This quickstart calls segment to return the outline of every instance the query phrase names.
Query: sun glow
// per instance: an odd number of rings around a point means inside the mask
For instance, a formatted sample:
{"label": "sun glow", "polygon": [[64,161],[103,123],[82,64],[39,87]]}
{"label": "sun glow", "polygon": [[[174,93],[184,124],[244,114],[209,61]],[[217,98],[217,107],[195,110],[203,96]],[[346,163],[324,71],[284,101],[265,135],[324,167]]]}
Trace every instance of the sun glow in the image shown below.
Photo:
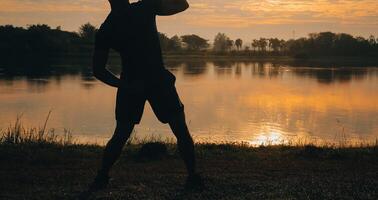
{"label": "sun glow", "polygon": [[273,130],[266,132],[262,132],[254,138],[248,142],[252,145],[254,146],[263,145],[276,145],[281,144],[285,142],[285,137],[278,131]]}
{"label": "sun glow", "polygon": [[[159,25],[161,31],[171,35],[178,34],[178,31],[186,34],[188,33],[207,34],[209,39],[213,37],[215,33],[228,31],[238,33],[238,37],[260,31],[269,31],[269,34],[291,34],[294,28],[299,35],[299,29],[305,34],[316,31],[325,31],[324,29],[335,31],[352,32],[367,36],[377,33],[378,23],[378,4],[376,0],[362,0],[358,1],[342,0],[333,1],[329,0],[316,0],[312,1],[304,0],[237,0],[233,1],[225,0],[211,0],[207,1],[199,0],[190,0],[191,8],[185,12],[172,17],[159,17]],[[106,0],[65,0],[61,1],[45,0],[41,1],[23,0],[1,0],[0,5],[0,24],[11,24],[22,26],[29,24],[44,23],[53,26],[61,26],[65,29],[72,30],[76,30],[81,25],[85,23],[90,22],[98,26],[103,20],[110,9]],[[268,37],[264,35],[257,35],[260,37]]]}

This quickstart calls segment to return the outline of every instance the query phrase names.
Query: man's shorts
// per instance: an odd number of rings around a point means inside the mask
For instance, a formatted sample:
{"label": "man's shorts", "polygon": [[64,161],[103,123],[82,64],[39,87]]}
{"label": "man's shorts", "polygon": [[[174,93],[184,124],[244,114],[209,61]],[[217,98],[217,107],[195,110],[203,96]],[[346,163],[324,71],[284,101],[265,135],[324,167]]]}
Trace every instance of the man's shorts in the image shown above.
{"label": "man's shorts", "polygon": [[176,90],[174,82],[167,84],[156,84],[136,85],[126,88],[122,88],[118,89],[117,95],[116,106],[116,120],[120,122],[138,124],[140,123],[143,113],[146,101],[148,101],[152,107],[153,111],[159,120],[163,123],[169,123],[170,121],[184,112],[184,106],[181,101]]}

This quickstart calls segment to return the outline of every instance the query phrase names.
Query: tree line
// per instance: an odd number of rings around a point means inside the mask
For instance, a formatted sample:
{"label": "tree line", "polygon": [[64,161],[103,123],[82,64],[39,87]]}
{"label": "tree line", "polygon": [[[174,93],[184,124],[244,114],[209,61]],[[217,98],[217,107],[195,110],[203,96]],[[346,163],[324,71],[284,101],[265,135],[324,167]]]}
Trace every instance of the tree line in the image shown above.
{"label": "tree line", "polygon": [[[201,53],[227,55],[282,55],[299,57],[304,58],[310,56],[378,56],[378,38],[371,36],[369,38],[357,37],[343,33],[322,32],[320,33],[312,33],[305,37],[294,39],[285,40],[276,38],[261,38],[244,41],[239,38],[234,40],[230,38],[224,33],[218,33],[212,42],[195,34],[169,37],[163,33],[159,33],[162,50],[166,53]],[[8,25],[0,26],[0,57],[4,60],[18,58],[43,58],[54,55],[75,55],[90,54],[93,50],[94,40],[97,28],[89,23],[81,26],[77,32],[62,31],[60,27],[53,28],[44,24],[30,25],[25,28]]]}

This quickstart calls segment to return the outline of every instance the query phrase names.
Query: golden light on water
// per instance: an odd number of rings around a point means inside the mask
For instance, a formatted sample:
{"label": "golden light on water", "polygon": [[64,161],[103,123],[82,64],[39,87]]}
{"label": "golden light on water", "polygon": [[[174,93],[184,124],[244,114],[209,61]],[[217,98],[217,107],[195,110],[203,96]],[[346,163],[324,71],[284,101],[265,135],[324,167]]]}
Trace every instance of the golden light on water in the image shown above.
{"label": "golden light on water", "polygon": [[264,131],[261,132],[247,143],[251,144],[252,146],[267,145],[276,145],[284,143],[284,142],[288,140],[285,138],[281,132],[273,130],[271,130],[266,132]]}
{"label": "golden light on water", "polygon": [[[185,62],[174,67],[174,64],[166,63],[177,77],[176,85],[186,109],[186,115],[191,132],[197,141],[210,141],[214,142],[231,141],[245,141],[252,145],[271,144],[306,141],[315,142],[332,142],[342,140],[345,135],[349,141],[374,141],[378,136],[378,89],[377,68],[340,69],[339,71],[332,69],[315,69],[266,65],[250,62],[245,63]],[[111,136],[115,125],[114,117],[115,89],[106,86],[94,80],[90,81],[79,75],[65,75],[43,79],[21,79],[0,80],[1,103],[0,128],[6,127],[16,119],[17,114],[23,113],[25,126],[40,126],[44,121],[46,115],[51,109],[52,112],[48,127],[61,131],[65,128],[70,130],[80,142],[96,142],[102,144]],[[141,124],[136,129],[135,136],[141,138],[155,136],[165,138],[173,136],[167,125],[160,124],[147,103]],[[329,80],[329,74],[335,75]]]}

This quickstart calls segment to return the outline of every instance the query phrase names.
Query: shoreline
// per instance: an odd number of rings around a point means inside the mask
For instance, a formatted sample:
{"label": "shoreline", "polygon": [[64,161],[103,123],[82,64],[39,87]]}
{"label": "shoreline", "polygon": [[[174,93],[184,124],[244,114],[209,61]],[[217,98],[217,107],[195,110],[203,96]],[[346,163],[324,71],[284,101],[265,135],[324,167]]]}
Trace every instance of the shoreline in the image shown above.
{"label": "shoreline", "polygon": [[[172,140],[161,141],[155,138],[148,138],[142,139],[132,138],[123,152],[119,160],[111,171],[112,180],[108,189],[97,193],[90,199],[151,199],[155,200],[176,199],[202,199],[206,200],[219,199],[363,199],[378,199],[378,192],[375,188],[378,184],[378,140],[374,143],[367,143],[352,147],[347,145],[341,146],[324,145],[320,146],[302,143],[296,143],[288,145],[272,145],[253,147],[245,143],[196,143],[196,150],[198,170],[204,177],[206,188],[201,192],[190,192],[183,190],[186,172],[183,162],[179,155],[176,145]],[[81,192],[85,190],[93,179],[99,167],[104,147],[99,145],[77,144],[69,132],[59,136],[44,128],[36,128],[24,129],[19,117],[14,124],[7,129],[0,131],[0,199],[42,199],[76,199]],[[164,150],[153,148],[146,151],[141,150],[144,145],[150,142],[165,146]],[[47,116],[45,123],[49,120]]]}
{"label": "shoreline", "polygon": [[[253,55],[227,55],[205,54],[177,54],[163,53],[163,59],[167,62],[180,62],[195,61],[232,62],[269,62],[273,64],[280,64],[296,66],[317,67],[322,66],[326,68],[329,67],[347,67],[351,66],[360,67],[378,67],[378,57],[366,56],[314,56],[306,58],[297,58],[290,56],[275,56]],[[66,65],[78,66],[83,65],[87,66],[91,64],[92,54],[82,53],[84,54],[75,54],[53,55],[47,57],[30,59],[29,58],[28,63],[24,63],[17,59],[10,63],[0,63],[1,68],[2,67],[15,65],[17,67],[22,67],[23,65],[40,67],[41,66],[50,67]],[[109,64],[119,64],[121,63],[119,55],[113,52],[109,55]]]}

